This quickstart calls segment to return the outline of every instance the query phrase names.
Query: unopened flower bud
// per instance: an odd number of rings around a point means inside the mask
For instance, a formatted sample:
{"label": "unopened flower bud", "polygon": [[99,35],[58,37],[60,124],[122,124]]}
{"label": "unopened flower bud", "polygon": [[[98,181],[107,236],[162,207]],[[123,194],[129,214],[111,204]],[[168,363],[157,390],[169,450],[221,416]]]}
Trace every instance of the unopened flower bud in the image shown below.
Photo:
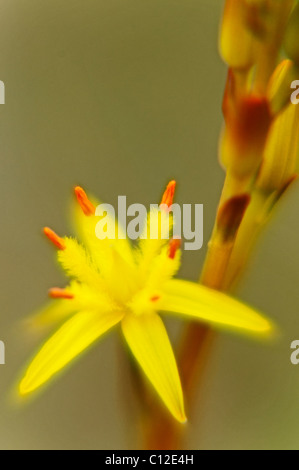
{"label": "unopened flower bud", "polygon": [[297,75],[299,78],[299,68],[290,60],[285,60],[279,64],[273,74],[269,83],[267,91],[267,95],[272,113],[276,115],[283,110],[284,107],[288,105],[290,101],[291,87],[292,82],[296,79]]}
{"label": "unopened flower bud", "polygon": [[267,141],[263,157],[263,161],[257,181],[257,187],[270,193],[274,191],[280,191],[293,176],[296,172],[296,166],[299,154],[299,107],[290,103],[288,107],[276,118],[271,127]]}
{"label": "unopened flower bud", "polygon": [[221,151],[221,160],[225,167],[238,177],[245,178],[254,174],[258,168],[261,162],[263,151],[271,121],[271,114],[268,102],[266,98],[253,95],[240,97],[235,104],[228,100],[224,110],[226,127],[221,144],[220,153]]}
{"label": "unopened flower bud", "polygon": [[232,67],[240,69],[249,68],[254,64],[255,39],[252,33],[247,26],[246,15],[247,9],[246,4],[246,0],[226,0],[220,38],[220,51],[224,60]]}

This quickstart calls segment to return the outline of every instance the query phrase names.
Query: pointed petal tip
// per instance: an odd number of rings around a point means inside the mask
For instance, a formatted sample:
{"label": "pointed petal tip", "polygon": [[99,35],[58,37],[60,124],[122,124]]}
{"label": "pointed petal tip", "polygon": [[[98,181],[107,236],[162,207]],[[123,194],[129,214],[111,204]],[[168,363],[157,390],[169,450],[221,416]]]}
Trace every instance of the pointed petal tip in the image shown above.
{"label": "pointed petal tip", "polygon": [[187,423],[188,421],[188,419],[185,412],[184,399],[183,395],[182,393],[180,401],[176,404],[176,406],[171,409],[169,409],[174,419],[179,423],[183,425]]}
{"label": "pointed petal tip", "polygon": [[270,340],[274,340],[280,336],[278,335],[280,335],[278,326],[275,324],[270,320],[266,318],[263,318],[263,323],[257,332],[258,333],[265,338]]}
{"label": "pointed petal tip", "polygon": [[267,339],[272,339],[276,337],[277,337],[279,329],[278,328],[276,324],[270,319],[266,316],[257,311],[253,311],[255,312],[255,321],[251,323],[251,328],[248,327],[248,333],[256,336],[260,336]]}
{"label": "pointed petal tip", "polygon": [[180,423],[181,424],[187,424],[188,420],[188,419],[184,411],[181,414],[176,417],[176,418]]}
{"label": "pointed petal tip", "polygon": [[36,384],[28,372],[27,370],[19,382],[17,389],[18,389],[18,395],[21,397],[26,398],[38,389],[39,389],[40,385]]}
{"label": "pointed petal tip", "polygon": [[24,378],[23,378],[18,387],[18,391],[20,396],[23,397],[29,394],[31,390],[27,383],[26,377]]}
{"label": "pointed petal tip", "polygon": [[125,338],[132,352],[143,371],[172,415],[178,422],[182,423],[186,422],[182,389],[176,363],[171,344],[169,340],[167,332],[161,318],[156,314],[145,314],[139,316],[129,315],[125,316],[122,322],[122,330]]}
{"label": "pointed petal tip", "polygon": [[237,332],[259,339],[272,340],[279,336],[279,332],[274,322],[254,309],[239,301],[227,295],[199,284],[194,283],[178,279],[174,279],[165,284],[164,301],[161,310],[165,312],[170,312],[193,318],[219,328]]}
{"label": "pointed petal tip", "polygon": [[32,360],[19,386],[19,395],[24,396],[36,391],[52,380],[58,373],[62,371],[78,357],[82,354],[110,329],[122,320],[123,313],[118,311],[114,313],[109,312],[104,315],[99,315],[97,311],[83,311],[76,314],[61,326],[46,342]]}

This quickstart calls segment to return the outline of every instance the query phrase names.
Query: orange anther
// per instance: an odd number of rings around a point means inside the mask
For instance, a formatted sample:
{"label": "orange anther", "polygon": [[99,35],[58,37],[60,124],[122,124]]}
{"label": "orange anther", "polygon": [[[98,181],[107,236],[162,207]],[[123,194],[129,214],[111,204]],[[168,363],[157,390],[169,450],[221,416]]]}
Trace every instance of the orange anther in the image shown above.
{"label": "orange anther", "polygon": [[55,288],[51,288],[49,291],[49,297],[53,298],[54,299],[73,299],[74,297],[74,295],[66,290],[67,289]]}
{"label": "orange anther", "polygon": [[176,185],[176,181],[171,181],[168,185],[162,199],[161,205],[167,205],[169,209],[172,206],[173,202]]}
{"label": "orange anther", "polygon": [[62,250],[64,250],[66,247],[64,240],[60,237],[51,229],[47,227],[46,226],[43,230],[48,239],[58,248]]}
{"label": "orange anther", "polygon": [[86,216],[94,215],[95,213],[95,208],[94,206],[88,198],[85,192],[81,187],[77,186],[75,189],[75,193],[79,204],[83,211]]}
{"label": "orange anther", "polygon": [[182,241],[179,239],[175,238],[170,241],[168,255],[170,259],[174,259],[178,250],[180,249]]}

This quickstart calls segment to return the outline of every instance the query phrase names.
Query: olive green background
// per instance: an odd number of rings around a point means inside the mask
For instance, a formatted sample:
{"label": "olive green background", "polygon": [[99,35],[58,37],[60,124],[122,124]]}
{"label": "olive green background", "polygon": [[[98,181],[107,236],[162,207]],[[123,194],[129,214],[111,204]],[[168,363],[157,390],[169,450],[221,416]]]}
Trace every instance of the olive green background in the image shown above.
{"label": "olive green background", "polygon": [[[223,0],[2,0],[0,6],[0,78],[6,84],[6,104],[0,107],[0,211],[1,217],[0,246],[1,282],[0,337],[6,344],[6,366],[0,366],[0,449],[124,449],[134,445],[135,422],[130,412],[132,397],[126,393],[125,374],[121,373],[119,337],[116,332],[108,336],[33,402],[21,407],[12,403],[10,392],[20,371],[44,338],[31,336],[24,326],[22,320],[46,300],[48,287],[64,284],[64,278],[55,265],[53,251],[41,235],[41,227],[49,225],[62,234],[70,232],[68,205],[74,184],[80,184],[107,202],[115,204],[119,195],[127,195],[129,203],[138,202],[148,204],[158,202],[166,182],[174,177],[178,182],[177,203],[204,203],[205,247],[211,230],[224,175],[217,161],[218,136],[222,125],[221,106],[226,70],[217,53],[217,35]],[[298,219],[299,190],[297,186],[284,200],[260,241],[252,263],[238,295],[275,319],[281,327],[281,337],[275,344],[264,344],[225,333],[219,336],[196,412],[191,418],[187,444],[188,449],[298,449],[299,389],[299,368],[290,364],[290,342],[299,338],[298,279],[299,272]],[[181,275],[196,281],[203,262],[205,250],[184,253]],[[183,323],[177,320],[169,320],[168,325],[174,338]]]}

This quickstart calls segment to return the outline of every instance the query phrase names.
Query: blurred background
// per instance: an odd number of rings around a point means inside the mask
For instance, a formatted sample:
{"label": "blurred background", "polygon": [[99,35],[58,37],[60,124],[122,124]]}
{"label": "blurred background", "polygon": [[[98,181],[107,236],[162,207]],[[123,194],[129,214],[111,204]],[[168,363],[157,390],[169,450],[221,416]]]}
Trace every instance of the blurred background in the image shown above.
{"label": "blurred background", "polygon": [[[135,445],[127,435],[134,432],[134,419],[123,409],[132,407],[125,393],[124,376],[119,369],[119,338],[116,332],[103,340],[32,403],[19,408],[11,403],[10,392],[18,375],[43,339],[29,336],[22,323],[26,316],[46,301],[48,288],[65,282],[54,261],[54,251],[41,236],[41,228],[47,224],[61,234],[69,234],[71,229],[67,210],[73,186],[79,184],[106,202],[116,204],[118,195],[126,195],[129,203],[139,202],[148,205],[159,201],[166,182],[174,178],[178,181],[177,203],[204,203],[204,247],[201,251],[184,253],[181,275],[196,281],[202,265],[224,177],[217,160],[218,136],[222,125],[221,106],[226,70],[217,53],[218,26],[224,1],[215,0],[94,0],[1,0],[0,7],[0,77],[6,84],[6,104],[0,107],[0,202],[1,226],[0,235],[1,281],[0,338],[6,344],[6,366],[0,366],[0,449],[126,449]],[[228,334],[220,335],[210,363],[197,411],[190,421],[187,445],[188,449],[298,449],[299,389],[299,368],[290,363],[290,343],[299,337],[299,272],[298,217],[299,185],[287,195],[261,239],[238,296],[273,317],[280,326],[282,335],[275,344],[264,344]],[[173,339],[182,325],[179,320],[170,320],[167,324]]]}

